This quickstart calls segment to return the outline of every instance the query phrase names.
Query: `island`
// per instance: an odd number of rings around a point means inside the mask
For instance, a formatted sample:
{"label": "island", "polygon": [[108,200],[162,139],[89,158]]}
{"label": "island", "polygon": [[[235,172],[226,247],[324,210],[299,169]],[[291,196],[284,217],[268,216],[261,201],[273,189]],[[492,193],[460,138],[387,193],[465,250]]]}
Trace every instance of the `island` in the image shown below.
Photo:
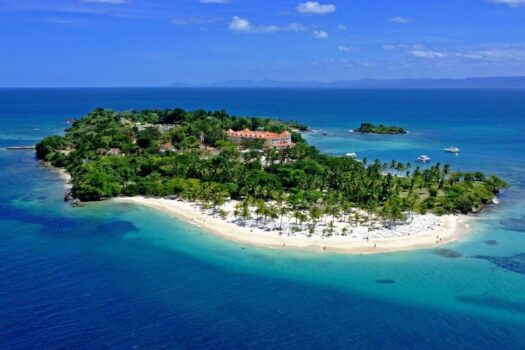
{"label": "island", "polygon": [[370,123],[361,123],[360,127],[356,129],[352,130],[355,132],[362,133],[385,134],[406,134],[407,132],[406,130],[401,127],[397,126],[386,126],[382,124],[377,125]]}
{"label": "island", "polygon": [[96,109],[72,123],[63,136],[57,135],[46,137],[36,145],[36,157],[62,170],[70,175],[71,191],[66,197],[79,203],[106,200],[138,204],[165,211],[179,218],[198,225],[212,233],[240,242],[269,247],[299,248],[354,253],[369,253],[427,247],[457,239],[464,228],[465,214],[478,212],[491,203],[500,190],[509,186],[497,176],[476,172],[459,172],[439,163],[424,169],[411,164],[393,161],[387,163],[362,161],[325,154],[307,143],[297,131],[297,124],[268,118],[253,118],[234,116],[222,110],[214,111],[199,110],[191,111],[177,109],[114,112],[106,109]]}

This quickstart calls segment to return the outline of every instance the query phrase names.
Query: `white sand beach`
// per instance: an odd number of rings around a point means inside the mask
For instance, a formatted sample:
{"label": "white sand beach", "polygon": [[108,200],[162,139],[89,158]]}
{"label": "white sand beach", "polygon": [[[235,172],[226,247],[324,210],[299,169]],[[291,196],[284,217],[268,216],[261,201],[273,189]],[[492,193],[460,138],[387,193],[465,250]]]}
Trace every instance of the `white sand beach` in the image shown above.
{"label": "white sand beach", "polygon": [[[324,230],[321,222],[312,233],[305,226],[296,224],[293,218],[285,215],[282,223],[268,220],[264,223],[254,218],[243,221],[233,215],[234,201],[229,201],[222,207],[228,214],[222,218],[217,215],[212,215],[209,210],[203,210],[198,204],[174,199],[135,197],[122,197],[110,199],[115,202],[141,205],[163,211],[179,219],[190,222],[218,236],[245,244],[251,244],[271,248],[287,248],[357,254],[367,254],[427,248],[439,246],[456,240],[466,233],[468,228],[467,217],[454,215],[437,216],[432,214],[414,215],[409,223],[396,225],[388,228],[374,226],[370,228],[363,224],[348,229],[348,223],[342,222],[334,222],[333,232],[326,234],[326,224]],[[342,229],[343,225],[347,227],[346,234]]]}
{"label": "white sand beach", "polygon": [[65,169],[61,168],[56,168],[57,171],[61,179],[63,179],[65,183],[65,187],[67,188],[71,188],[72,185],[71,184],[72,177],[71,176]]}

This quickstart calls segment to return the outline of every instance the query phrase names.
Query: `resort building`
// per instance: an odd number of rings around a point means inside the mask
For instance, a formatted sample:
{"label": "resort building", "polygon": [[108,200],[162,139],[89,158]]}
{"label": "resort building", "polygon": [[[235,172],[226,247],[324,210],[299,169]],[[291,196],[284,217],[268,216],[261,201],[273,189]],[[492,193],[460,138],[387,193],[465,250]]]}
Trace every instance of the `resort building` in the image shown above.
{"label": "resort building", "polygon": [[230,128],[227,132],[228,139],[233,142],[237,144],[241,144],[245,140],[264,140],[263,146],[267,148],[286,148],[294,146],[291,140],[291,135],[288,131],[284,131],[278,134],[276,133],[261,131],[254,131],[246,129],[239,131],[235,131]]}
{"label": "resort building", "polygon": [[149,128],[157,128],[159,131],[164,132],[168,131],[176,127],[176,125],[172,124],[152,124],[148,123],[144,124],[138,122],[134,124],[137,127],[138,131],[143,131]]}

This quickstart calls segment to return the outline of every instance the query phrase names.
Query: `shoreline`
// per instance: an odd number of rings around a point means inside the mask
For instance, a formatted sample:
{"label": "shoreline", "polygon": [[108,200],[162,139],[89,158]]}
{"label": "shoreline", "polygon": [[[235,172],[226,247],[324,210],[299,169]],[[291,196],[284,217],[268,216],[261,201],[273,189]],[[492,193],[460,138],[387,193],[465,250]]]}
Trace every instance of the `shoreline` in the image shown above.
{"label": "shoreline", "polygon": [[217,236],[240,243],[275,249],[293,249],[322,252],[330,252],[352,254],[371,254],[413,250],[437,247],[457,240],[465,235],[470,227],[467,221],[472,218],[463,215],[445,215],[440,217],[441,222],[437,225],[413,234],[408,234],[396,237],[366,239],[351,235],[335,235],[327,237],[312,237],[282,234],[274,230],[266,231],[259,228],[239,225],[229,220],[206,214],[194,203],[171,199],[138,197],[120,197],[109,199],[113,202],[141,205],[172,215],[176,218],[195,225]]}
{"label": "shoreline", "polygon": [[70,173],[64,168],[55,167],[50,164],[50,163],[45,161],[41,161],[41,164],[47,169],[48,169],[57,174],[60,179],[64,181],[64,186],[66,190],[70,190],[72,186],[71,181],[72,181],[72,177]]}
{"label": "shoreline", "polygon": [[[410,234],[386,238],[380,237],[364,239],[361,231],[361,237],[352,236],[352,234],[323,237],[311,237],[286,234],[273,230],[264,230],[258,227],[243,226],[215,215],[204,213],[197,203],[172,199],[137,196],[135,197],[119,197],[107,199],[107,201],[145,206],[172,215],[178,219],[197,226],[211,234],[241,244],[248,244],[271,249],[293,249],[314,252],[330,252],[348,254],[373,254],[415,250],[439,247],[457,240],[469,233],[471,216],[463,215],[444,215],[439,217],[441,221],[438,225]],[[64,186],[67,191],[71,188],[71,175],[63,168],[56,168],[44,163],[48,167],[54,171],[64,182]],[[428,214],[424,215],[418,214],[419,218],[432,215]],[[394,231],[398,228],[410,225],[399,225]],[[360,225],[357,229],[364,229]]]}

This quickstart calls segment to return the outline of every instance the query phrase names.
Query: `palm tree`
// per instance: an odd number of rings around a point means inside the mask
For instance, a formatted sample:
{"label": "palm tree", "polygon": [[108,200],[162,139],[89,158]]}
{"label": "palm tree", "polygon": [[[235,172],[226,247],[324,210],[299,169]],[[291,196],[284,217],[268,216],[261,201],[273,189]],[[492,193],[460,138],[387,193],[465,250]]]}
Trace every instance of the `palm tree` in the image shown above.
{"label": "palm tree", "polygon": [[276,228],[276,220],[279,216],[279,209],[276,205],[272,204],[267,207],[267,212],[268,216],[272,219],[274,227],[275,230]]}
{"label": "palm tree", "polygon": [[249,201],[250,200],[246,199],[242,201],[238,203],[237,202],[235,213],[236,211],[236,216],[240,216],[243,220],[243,225],[245,225],[247,220],[250,219],[251,216],[249,204]]}
{"label": "palm tree", "polygon": [[300,210],[296,209],[293,212],[293,218],[295,219],[295,223],[297,226],[300,217],[302,213],[301,212]]}
{"label": "palm tree", "polygon": [[394,160],[392,160],[389,166],[390,169],[393,170],[397,167],[396,166],[397,162]]}
{"label": "palm tree", "polygon": [[278,210],[280,217],[280,227],[282,230],[282,225],[284,214],[285,216],[288,212],[289,211],[287,206],[285,204],[281,204],[278,208]]}
{"label": "palm tree", "polygon": [[260,221],[260,217],[264,217],[264,221],[263,224],[266,224],[266,217],[267,219],[268,212],[266,204],[263,200],[257,200],[256,205],[256,209],[255,211],[258,216],[257,221]]}
{"label": "palm tree", "polygon": [[359,211],[356,211],[354,214],[354,222],[356,227],[359,226],[360,221],[361,219],[361,215]]}
{"label": "palm tree", "polygon": [[303,212],[299,212],[299,218],[301,230],[303,229],[303,223],[308,220],[308,218]]}
{"label": "palm tree", "polygon": [[332,219],[328,224],[327,228],[329,233],[332,234],[333,234],[335,227],[334,222]]}
{"label": "palm tree", "polygon": [[353,206],[353,204],[349,201],[345,199],[343,199],[341,203],[342,215],[341,223],[346,221],[346,216],[351,210]]}
{"label": "palm tree", "polygon": [[228,214],[228,212],[221,208],[222,209],[219,209],[218,213],[220,217],[224,220],[227,218]]}
{"label": "palm tree", "polygon": [[302,231],[304,221],[308,220],[307,219],[306,215],[300,210],[295,210],[293,213],[293,215],[296,221],[295,222],[296,226],[299,222]]}
{"label": "palm tree", "polygon": [[399,176],[404,169],[405,169],[405,165],[403,163],[399,162],[397,162],[396,166],[396,170],[398,174]]}
{"label": "palm tree", "polygon": [[312,206],[311,208],[310,206],[309,213],[310,219],[312,222],[312,227],[315,228],[318,222],[322,215],[322,213],[321,209],[317,206]]}

